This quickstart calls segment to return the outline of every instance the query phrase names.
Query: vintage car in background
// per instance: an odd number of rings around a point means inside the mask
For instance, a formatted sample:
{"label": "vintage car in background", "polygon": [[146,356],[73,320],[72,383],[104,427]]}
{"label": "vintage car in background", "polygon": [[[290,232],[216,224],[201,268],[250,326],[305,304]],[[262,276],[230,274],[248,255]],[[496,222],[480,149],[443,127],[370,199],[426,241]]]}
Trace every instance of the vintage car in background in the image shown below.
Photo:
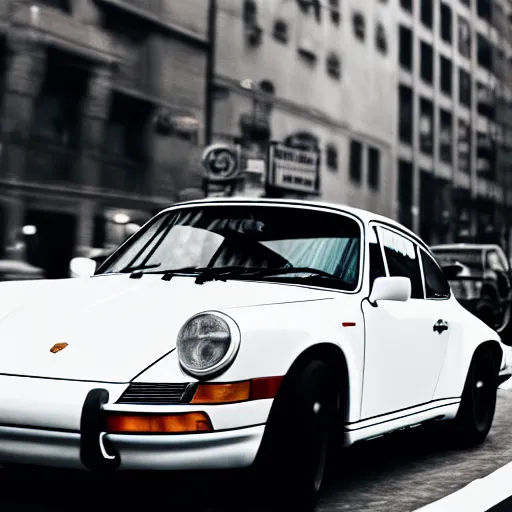
{"label": "vintage car in background", "polygon": [[16,281],[25,280],[44,279],[45,277],[44,270],[40,268],[23,261],[11,259],[2,259],[0,262],[0,281]]}
{"label": "vintage car in background", "polygon": [[453,292],[461,304],[491,327],[500,333],[508,332],[510,327],[512,296],[512,277],[511,270],[507,256],[500,246],[491,244],[465,244],[450,244],[431,246],[432,251],[436,259],[443,268],[449,268],[449,281]]}
{"label": "vintage car in background", "polygon": [[102,471],[129,470],[207,470],[251,468],[251,486],[286,510],[312,509],[321,489],[328,460],[342,456],[338,448],[417,425],[429,425],[456,446],[470,447],[484,442],[493,423],[499,375],[511,375],[499,335],[459,304],[428,246],[412,232],[392,220],[359,209],[305,201],[233,198],[200,200],[177,204],[159,213],[108,257],[91,278],[4,284],[0,289],[0,334],[4,343],[0,363],[0,462]]}

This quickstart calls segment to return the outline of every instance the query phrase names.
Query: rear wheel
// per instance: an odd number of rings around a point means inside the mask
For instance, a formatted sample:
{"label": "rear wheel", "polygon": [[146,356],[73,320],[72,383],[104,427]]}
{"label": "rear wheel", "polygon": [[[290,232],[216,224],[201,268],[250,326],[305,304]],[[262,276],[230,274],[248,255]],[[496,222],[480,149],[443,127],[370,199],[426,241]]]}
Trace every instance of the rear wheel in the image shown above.
{"label": "rear wheel", "polygon": [[265,434],[254,468],[257,477],[265,491],[265,498],[279,510],[313,510],[322,487],[337,416],[339,392],[330,367],[322,361],[311,361],[304,366],[295,377],[285,382],[277,398],[268,422]]}
{"label": "rear wheel", "polygon": [[483,443],[492,427],[496,405],[498,380],[497,372],[491,352],[485,347],[481,347],[475,353],[468,372],[460,406],[457,416],[450,426],[453,439],[459,446],[469,448]]}

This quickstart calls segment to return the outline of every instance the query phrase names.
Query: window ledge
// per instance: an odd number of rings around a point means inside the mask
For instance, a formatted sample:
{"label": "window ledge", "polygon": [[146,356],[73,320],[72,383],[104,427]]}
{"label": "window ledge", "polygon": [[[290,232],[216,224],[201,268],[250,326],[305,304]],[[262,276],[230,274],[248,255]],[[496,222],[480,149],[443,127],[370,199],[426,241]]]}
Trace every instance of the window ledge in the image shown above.
{"label": "window ledge", "polygon": [[137,7],[120,0],[97,0],[95,1],[115,8],[121,9],[138,17],[142,18],[164,30],[186,39],[193,43],[205,46],[209,44],[208,38],[200,35],[192,31],[170,22],[162,21],[158,14],[154,13],[142,8]]}

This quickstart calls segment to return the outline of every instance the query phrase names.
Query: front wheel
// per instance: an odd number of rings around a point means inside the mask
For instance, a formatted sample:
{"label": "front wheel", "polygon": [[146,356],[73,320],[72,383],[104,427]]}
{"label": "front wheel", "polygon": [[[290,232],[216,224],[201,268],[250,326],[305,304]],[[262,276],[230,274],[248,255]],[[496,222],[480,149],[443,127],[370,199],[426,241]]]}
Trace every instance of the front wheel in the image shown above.
{"label": "front wheel", "polygon": [[492,355],[488,348],[482,347],[475,352],[468,372],[460,406],[458,413],[451,426],[453,440],[462,447],[467,448],[476,446],[484,442],[492,426],[496,406],[498,382],[496,369]]}
{"label": "front wheel", "polygon": [[258,479],[266,490],[265,495],[278,510],[313,510],[315,506],[322,486],[337,414],[339,393],[330,367],[322,361],[311,361],[305,365],[296,377],[285,382],[271,413],[263,441],[254,468]]}

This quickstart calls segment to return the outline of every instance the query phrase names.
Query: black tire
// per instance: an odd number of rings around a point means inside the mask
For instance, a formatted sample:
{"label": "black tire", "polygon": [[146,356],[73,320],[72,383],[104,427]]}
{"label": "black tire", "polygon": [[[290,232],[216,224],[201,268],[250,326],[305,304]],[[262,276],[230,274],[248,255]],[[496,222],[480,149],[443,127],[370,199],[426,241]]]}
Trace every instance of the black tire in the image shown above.
{"label": "black tire", "polygon": [[474,447],[484,442],[492,426],[496,405],[498,381],[498,376],[492,354],[486,347],[480,347],[474,354],[467,376],[458,413],[451,426],[453,441],[462,448],[469,448]]}
{"label": "black tire", "polygon": [[253,468],[256,478],[259,482],[263,491],[266,509],[269,505],[278,510],[311,511],[315,508],[322,486],[328,461],[330,447],[336,424],[339,399],[339,390],[330,367],[323,362],[314,360],[306,364],[293,376],[285,381],[274,404],[260,449]]}

